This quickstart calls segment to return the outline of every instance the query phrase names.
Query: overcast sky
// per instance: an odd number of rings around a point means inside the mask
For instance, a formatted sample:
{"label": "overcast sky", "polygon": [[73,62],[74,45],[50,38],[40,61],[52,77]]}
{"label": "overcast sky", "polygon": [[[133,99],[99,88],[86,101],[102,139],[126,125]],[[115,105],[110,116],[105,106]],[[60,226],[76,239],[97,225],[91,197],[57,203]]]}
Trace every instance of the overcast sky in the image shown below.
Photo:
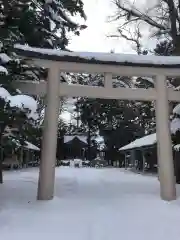
{"label": "overcast sky", "polygon": [[110,52],[110,50],[115,50],[115,52],[120,52],[129,53],[132,51],[131,46],[126,43],[125,40],[116,39],[108,38],[107,35],[113,32],[115,32],[116,24],[114,23],[108,23],[107,18],[112,15],[115,11],[114,5],[112,4],[111,0],[83,0],[84,2],[84,9],[87,16],[87,20],[85,24],[87,25],[87,29],[86,29],[82,31],[81,32],[80,36],[76,36],[72,38],[69,47],[71,50],[78,51],[104,52]]}

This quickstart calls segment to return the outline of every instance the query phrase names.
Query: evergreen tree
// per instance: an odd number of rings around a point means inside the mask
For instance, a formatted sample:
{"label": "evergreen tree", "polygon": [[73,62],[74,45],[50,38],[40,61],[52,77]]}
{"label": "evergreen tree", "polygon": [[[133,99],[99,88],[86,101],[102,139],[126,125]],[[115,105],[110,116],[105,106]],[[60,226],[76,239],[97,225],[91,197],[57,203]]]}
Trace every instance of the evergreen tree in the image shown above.
{"label": "evergreen tree", "polygon": [[[2,142],[6,142],[11,143],[12,147],[14,144],[14,140],[18,141],[19,143],[23,145],[26,138],[25,135],[25,131],[28,125],[35,125],[35,119],[32,117],[36,110],[36,102],[31,98],[27,96],[21,95],[18,90],[14,88],[13,83],[16,79],[23,79],[25,75],[24,74],[23,64],[20,63],[22,61],[14,60],[4,53],[1,53],[0,56],[1,60],[0,73],[0,126],[0,131],[1,153],[4,149],[3,148],[7,147],[7,144],[2,145]],[[2,163],[3,159],[1,157],[0,166],[0,183],[4,182],[3,181],[2,176]],[[30,101],[32,101],[34,108],[32,111],[31,106]],[[7,128],[10,130],[7,135]],[[27,100],[29,102],[27,105]]]}
{"label": "evergreen tree", "polygon": [[[14,52],[13,47],[15,43],[27,44],[31,46],[40,47],[65,49],[68,44],[68,32],[73,32],[78,35],[81,29],[85,28],[85,26],[81,26],[74,22],[71,17],[77,14],[85,18],[85,15],[83,9],[83,4],[81,0],[74,1],[72,0],[67,1],[53,0],[41,1],[17,0],[13,1],[9,0],[2,0],[0,3],[0,77],[0,86],[2,91],[7,90],[10,95],[15,95],[20,94],[18,90],[13,87],[16,80],[34,80],[39,81],[42,77],[46,79],[47,73],[44,69],[38,68],[32,65],[28,65],[23,61],[17,58],[16,54]],[[7,126],[18,131],[13,132],[13,138],[18,138],[24,145],[24,141],[27,140],[27,133],[32,134],[33,131],[40,131],[35,128],[35,121],[31,118],[29,118],[29,109],[14,105],[12,105],[10,100],[0,92],[0,105],[1,109],[0,114],[0,140],[1,140]],[[2,183],[2,161],[0,161],[1,165],[0,170],[0,180]]]}
{"label": "evergreen tree", "polygon": [[77,14],[84,18],[86,17],[83,10],[83,4],[81,0],[74,1],[72,0],[65,1],[59,0],[39,0],[41,1],[33,0],[13,0],[15,1],[7,0],[2,0],[0,4],[1,23],[0,32],[0,39],[3,43],[5,40],[12,45],[12,43],[17,42],[27,44],[31,46],[51,48],[59,48],[64,49],[68,44],[67,33],[71,31],[78,35],[80,30],[87,27],[83,25],[79,25],[72,20],[71,17]]}

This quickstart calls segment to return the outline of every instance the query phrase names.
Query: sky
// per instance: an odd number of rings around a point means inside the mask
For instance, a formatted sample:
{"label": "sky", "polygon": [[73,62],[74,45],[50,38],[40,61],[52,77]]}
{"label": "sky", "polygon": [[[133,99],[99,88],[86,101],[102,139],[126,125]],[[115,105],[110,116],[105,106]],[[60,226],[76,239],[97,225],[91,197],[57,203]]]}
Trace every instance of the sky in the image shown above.
{"label": "sky", "polygon": [[87,25],[87,29],[81,31],[80,36],[72,37],[69,47],[71,50],[78,51],[102,52],[110,52],[111,50],[115,50],[115,52],[121,52],[128,53],[132,52],[131,46],[124,40],[120,39],[113,39],[106,36],[109,34],[115,33],[116,27],[116,22],[110,23],[108,21],[108,17],[113,15],[116,11],[114,5],[111,0],[84,0],[84,10],[87,16],[87,21],[84,23]]}

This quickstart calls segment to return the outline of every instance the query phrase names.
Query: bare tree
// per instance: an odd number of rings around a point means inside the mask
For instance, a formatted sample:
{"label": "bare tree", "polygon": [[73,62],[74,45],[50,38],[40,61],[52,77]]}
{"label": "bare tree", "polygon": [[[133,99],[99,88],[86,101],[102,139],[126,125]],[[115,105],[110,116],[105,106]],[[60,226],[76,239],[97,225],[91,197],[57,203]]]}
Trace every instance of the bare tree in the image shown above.
{"label": "bare tree", "polygon": [[118,22],[117,35],[113,35],[113,37],[122,37],[129,41],[130,41],[136,44],[138,54],[141,53],[141,46],[140,41],[142,37],[145,30],[149,29],[150,33],[149,37],[165,38],[172,42],[174,48],[172,53],[175,55],[180,55],[180,0],[158,0],[150,1],[144,0],[143,4],[141,0],[141,5],[138,5],[138,1],[128,0],[113,0],[117,10],[115,14],[111,18],[112,21]]}

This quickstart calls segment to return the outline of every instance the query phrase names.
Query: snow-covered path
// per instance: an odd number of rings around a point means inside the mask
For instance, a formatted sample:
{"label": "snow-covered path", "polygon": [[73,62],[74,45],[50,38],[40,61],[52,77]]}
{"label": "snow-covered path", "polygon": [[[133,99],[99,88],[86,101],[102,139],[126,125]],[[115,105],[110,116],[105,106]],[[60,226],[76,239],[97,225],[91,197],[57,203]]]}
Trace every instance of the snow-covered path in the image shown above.
{"label": "snow-covered path", "polygon": [[49,239],[58,240],[126,240],[134,239],[141,240],[179,240],[180,234],[179,222],[180,222],[180,200],[169,203],[163,202],[159,197],[159,183],[155,177],[138,175],[117,169],[88,169],[56,168],[56,196],[53,201],[43,202],[35,202],[37,183],[38,170],[34,169],[17,172],[9,172],[5,173],[5,183],[0,188],[0,239],[12,240],[34,240],[38,239],[49,240]]}

